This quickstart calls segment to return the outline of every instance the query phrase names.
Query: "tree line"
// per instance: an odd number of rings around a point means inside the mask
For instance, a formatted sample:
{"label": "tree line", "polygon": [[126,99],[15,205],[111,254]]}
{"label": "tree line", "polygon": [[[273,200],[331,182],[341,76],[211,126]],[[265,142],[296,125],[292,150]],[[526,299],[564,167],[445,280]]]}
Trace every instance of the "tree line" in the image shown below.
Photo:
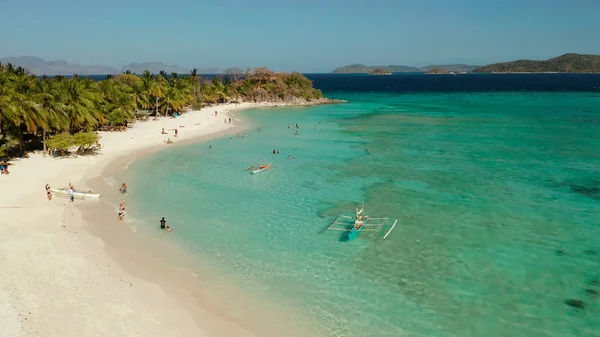
{"label": "tree line", "polygon": [[[105,80],[98,81],[75,75],[69,78],[61,76],[51,77],[46,76],[38,77],[29,73],[24,68],[0,64],[0,158],[11,152],[18,152],[22,155],[26,144],[45,148],[47,136],[65,133],[72,135],[92,132],[103,126],[119,127],[134,119],[137,110],[147,110],[150,114],[166,116],[182,112],[184,107],[195,109],[215,103],[238,102],[290,101],[300,99],[308,101],[323,97],[321,91],[313,87],[311,81],[299,73],[276,73],[266,68],[249,69],[245,71],[237,68],[228,69],[221,75],[211,78],[202,78],[194,68],[189,74],[165,73],[153,74],[147,71],[137,76],[129,71],[116,75],[108,75]],[[63,140],[69,137],[61,136]]]}

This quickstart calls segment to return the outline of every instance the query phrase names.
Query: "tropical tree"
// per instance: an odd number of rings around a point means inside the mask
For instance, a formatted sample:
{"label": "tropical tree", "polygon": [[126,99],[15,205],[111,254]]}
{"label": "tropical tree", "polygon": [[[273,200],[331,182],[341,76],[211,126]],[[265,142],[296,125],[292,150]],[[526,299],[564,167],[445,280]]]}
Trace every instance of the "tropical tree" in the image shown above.
{"label": "tropical tree", "polygon": [[[165,115],[182,112],[184,107],[189,106],[196,108],[206,104],[226,102],[231,100],[282,101],[300,98],[310,100],[322,97],[322,93],[313,87],[310,80],[298,73],[278,74],[264,68],[248,69],[244,74],[239,68],[231,68],[225,71],[224,75],[211,78],[201,78],[196,68],[184,76],[174,73],[168,74],[163,71],[155,75],[146,70],[139,76],[129,71],[97,81],[75,75],[70,78],[60,76],[39,78],[30,74],[23,68],[8,64],[0,64],[0,156],[18,147],[22,154],[27,140],[41,141],[43,148],[62,148],[68,144],[85,143],[83,150],[92,138],[79,132],[93,130],[106,123],[116,126],[124,125],[135,116],[136,109],[153,109],[157,115],[161,113]],[[75,138],[69,138],[72,133],[81,134]]]}

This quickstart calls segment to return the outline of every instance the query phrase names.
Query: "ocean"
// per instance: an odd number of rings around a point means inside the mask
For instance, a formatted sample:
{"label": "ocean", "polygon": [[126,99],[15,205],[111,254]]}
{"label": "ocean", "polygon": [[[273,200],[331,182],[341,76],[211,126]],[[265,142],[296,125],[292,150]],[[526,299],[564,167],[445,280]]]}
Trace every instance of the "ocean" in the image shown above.
{"label": "ocean", "polygon": [[[173,148],[139,159],[128,168],[130,210],[137,230],[160,234],[157,221],[164,215],[173,229],[170,239],[198,258],[198,268],[219,275],[252,297],[278,305],[299,331],[305,328],[316,336],[390,337],[395,336],[484,336],[541,337],[595,336],[600,335],[600,79],[599,75],[415,75],[393,76],[308,75],[327,97],[349,100],[346,104],[311,107],[255,109],[239,113],[247,127],[238,134]],[[355,240],[345,242],[337,231],[320,232],[339,214],[352,215],[357,205],[364,202],[367,215],[398,220],[398,224],[386,239],[377,233],[362,232]],[[250,320],[252,308],[215,285],[207,285],[239,321]],[[262,162],[276,165],[275,170],[254,175],[245,169]],[[566,304],[570,300],[577,300],[582,309]]]}

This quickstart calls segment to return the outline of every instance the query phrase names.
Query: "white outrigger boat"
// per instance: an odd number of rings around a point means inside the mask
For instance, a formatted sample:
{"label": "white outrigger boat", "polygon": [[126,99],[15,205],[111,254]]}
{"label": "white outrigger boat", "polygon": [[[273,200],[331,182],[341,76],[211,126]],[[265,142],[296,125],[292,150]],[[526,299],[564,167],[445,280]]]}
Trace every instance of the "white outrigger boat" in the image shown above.
{"label": "white outrigger boat", "polygon": [[366,215],[365,211],[364,202],[361,208],[356,208],[356,212],[354,217],[352,216],[340,215],[333,220],[321,233],[322,233],[328,230],[337,230],[345,232],[342,238],[345,241],[350,241],[357,237],[361,231],[376,231],[385,238],[389,235],[396,225],[398,220],[396,219],[391,226],[385,226],[389,219],[390,218],[372,218]]}
{"label": "white outrigger boat", "polygon": [[50,188],[50,190],[55,196],[62,197],[68,197],[70,198],[72,196],[77,199],[96,199],[100,197],[100,194],[93,193],[90,191],[87,192],[74,190],[75,189],[63,188],[58,189],[56,188]]}
{"label": "white outrigger boat", "polygon": [[269,171],[274,169],[274,165],[270,163],[266,164],[261,164],[257,166],[254,166],[254,165],[247,168],[246,170],[251,170],[252,174],[256,174],[260,173],[264,171]]}

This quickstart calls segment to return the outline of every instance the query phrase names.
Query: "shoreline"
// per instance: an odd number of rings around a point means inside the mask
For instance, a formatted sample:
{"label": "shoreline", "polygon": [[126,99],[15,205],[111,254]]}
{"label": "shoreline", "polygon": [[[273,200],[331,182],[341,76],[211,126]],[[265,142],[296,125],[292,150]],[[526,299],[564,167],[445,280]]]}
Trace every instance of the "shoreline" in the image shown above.
{"label": "shoreline", "polygon": [[[91,200],[70,202],[66,199],[54,197],[52,201],[47,200],[42,188],[47,183],[54,187],[61,187],[73,182],[79,190],[83,185],[87,190],[98,179],[103,180],[112,164],[125,159],[124,168],[140,157],[162,150],[167,146],[188,144],[219,135],[234,133],[241,125],[237,118],[234,123],[224,123],[223,119],[235,118],[235,113],[254,108],[327,104],[320,102],[222,104],[183,114],[181,117],[137,122],[126,132],[100,132],[102,148],[98,154],[73,158],[46,158],[40,153],[33,153],[30,158],[17,160],[8,177],[1,177],[2,187],[11,192],[5,194],[0,202],[0,218],[3,222],[4,229],[0,235],[0,260],[7,275],[0,282],[0,324],[9,336],[26,336],[43,332],[45,336],[76,336],[105,335],[134,336],[144,335],[205,336],[253,336],[213,303],[203,303],[198,293],[190,300],[190,287],[165,291],[168,284],[148,280],[141,271],[148,271],[155,260],[147,261],[146,265],[134,265],[131,260],[119,259],[121,252],[110,247],[119,245],[118,237],[113,230],[110,219],[91,215],[104,213],[107,217],[114,216],[114,223],[118,223],[115,212],[107,212],[107,204]],[[185,272],[183,265],[167,263],[165,267]],[[63,317],[70,317],[72,324],[60,324]],[[162,141],[170,137],[174,144],[168,145]],[[198,276],[193,278],[200,288],[202,281]],[[172,133],[175,128],[180,129],[177,139]],[[150,241],[141,235],[135,240]],[[141,253],[138,262],[148,258]],[[169,134],[161,135],[162,126]],[[110,231],[109,235],[103,235],[100,231]]]}

